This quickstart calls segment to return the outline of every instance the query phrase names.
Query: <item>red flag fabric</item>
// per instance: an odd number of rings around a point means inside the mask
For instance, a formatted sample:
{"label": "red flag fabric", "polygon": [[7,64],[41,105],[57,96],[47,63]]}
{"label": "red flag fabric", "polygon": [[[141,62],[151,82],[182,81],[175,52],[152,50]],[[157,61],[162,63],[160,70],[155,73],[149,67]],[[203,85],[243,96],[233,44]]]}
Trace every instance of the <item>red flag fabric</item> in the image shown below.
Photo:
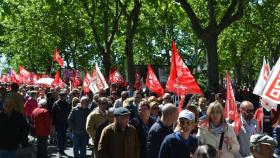
{"label": "red flag fabric", "polygon": [[19,75],[11,68],[10,69],[10,74],[9,72],[10,80],[11,82],[20,83],[20,79],[21,80]]}
{"label": "red flag fabric", "polygon": [[174,41],[172,41],[172,56],[171,61],[170,74],[167,82],[166,87],[168,91],[177,93],[178,94],[202,94],[202,92],[195,79],[192,75],[190,71],[180,56],[176,48]]}
{"label": "red flag fabric", "polygon": [[153,92],[161,96],[164,94],[164,91],[154,72],[150,65],[148,63],[148,70],[146,80],[146,84],[145,84],[147,88],[148,88]]}
{"label": "red flag fabric", "polygon": [[59,54],[58,50],[57,49],[56,47],[54,50],[53,62],[54,61],[59,62],[57,63],[61,66],[59,67],[63,67],[64,63],[63,65],[63,61]]}
{"label": "red flag fabric", "polygon": [[60,72],[56,71],[56,74],[53,82],[52,83],[53,86],[58,86],[62,88],[63,90],[64,86],[64,83],[63,83],[59,73]]}
{"label": "red flag fabric", "polygon": [[84,78],[83,84],[82,88],[83,87],[84,94],[88,93],[90,91],[89,86],[91,79],[91,77],[89,73],[88,72],[87,70]]}
{"label": "red flag fabric", "polygon": [[27,84],[31,84],[32,82],[32,73],[28,71],[22,66],[20,64],[19,68],[20,74],[21,82]]}
{"label": "red flag fabric", "polygon": [[280,104],[280,58],[279,58],[272,71],[265,85],[262,93],[262,97],[273,103],[278,104]]}
{"label": "red flag fabric", "polygon": [[136,90],[140,90],[142,87],[142,83],[140,73],[138,68],[135,72],[135,82],[134,87]]}
{"label": "red flag fabric", "polygon": [[227,90],[226,99],[226,103],[224,111],[225,116],[227,120],[234,120],[234,129],[237,134],[239,134],[241,129],[241,120],[238,111],[237,106],[235,102],[235,99],[231,83],[230,77],[228,71],[226,73],[226,86]]}
{"label": "red flag fabric", "polygon": [[81,84],[80,80],[76,77],[73,77],[72,80],[72,85],[74,88],[78,88]]}
{"label": "red flag fabric", "polygon": [[122,86],[126,86],[127,82],[126,81],[123,77],[119,72],[117,69],[118,68],[112,68],[109,73],[109,82],[112,84],[116,83]]}

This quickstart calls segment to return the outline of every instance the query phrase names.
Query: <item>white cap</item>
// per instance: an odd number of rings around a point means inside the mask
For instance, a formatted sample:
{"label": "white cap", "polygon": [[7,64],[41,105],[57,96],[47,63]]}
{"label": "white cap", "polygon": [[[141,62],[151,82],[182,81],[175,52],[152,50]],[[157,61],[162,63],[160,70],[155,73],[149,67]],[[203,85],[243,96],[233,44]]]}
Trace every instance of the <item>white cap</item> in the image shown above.
{"label": "white cap", "polygon": [[47,100],[45,99],[40,99],[38,103],[39,105],[43,106],[47,105]]}
{"label": "white cap", "polygon": [[195,120],[195,118],[194,113],[188,110],[182,110],[180,113],[178,118],[181,119],[181,118],[186,119],[193,121]]}

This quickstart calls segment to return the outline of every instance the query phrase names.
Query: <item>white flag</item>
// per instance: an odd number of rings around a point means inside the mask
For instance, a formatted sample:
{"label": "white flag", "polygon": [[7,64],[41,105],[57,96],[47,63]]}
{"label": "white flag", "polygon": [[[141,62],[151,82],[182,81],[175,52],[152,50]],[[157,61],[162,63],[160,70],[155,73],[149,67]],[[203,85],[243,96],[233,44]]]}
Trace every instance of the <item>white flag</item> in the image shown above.
{"label": "white flag", "polygon": [[108,87],[109,89],[109,87],[105,79],[98,66],[96,64],[95,68],[94,72],[93,72],[89,87],[92,92],[95,93],[99,92],[101,90],[106,90]]}
{"label": "white flag", "polygon": [[268,62],[267,63],[264,56],[263,61],[263,63],[258,79],[253,91],[253,93],[259,96],[261,96],[264,86],[266,83],[268,79],[270,72],[270,68]]}
{"label": "white flag", "polygon": [[264,98],[276,104],[280,104],[280,58],[279,58],[272,71],[263,89],[262,96]]}

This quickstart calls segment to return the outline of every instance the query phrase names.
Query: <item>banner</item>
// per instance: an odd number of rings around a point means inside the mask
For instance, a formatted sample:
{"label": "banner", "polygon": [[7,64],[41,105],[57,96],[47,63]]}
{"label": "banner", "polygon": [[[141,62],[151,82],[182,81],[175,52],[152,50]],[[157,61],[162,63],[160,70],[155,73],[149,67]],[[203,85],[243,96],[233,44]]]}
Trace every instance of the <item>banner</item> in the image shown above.
{"label": "banner", "polygon": [[164,94],[164,91],[154,72],[150,65],[148,65],[148,70],[146,80],[146,84],[145,84],[147,88],[148,88],[153,92],[161,96]]}
{"label": "banner", "polygon": [[168,91],[173,92],[179,94],[202,94],[202,92],[195,79],[192,75],[190,71],[186,65],[183,61],[178,52],[175,45],[174,41],[172,41],[172,52],[171,63],[170,74],[168,80],[166,84],[166,87]]}
{"label": "banner", "polygon": [[224,111],[225,116],[227,120],[234,120],[234,129],[237,134],[239,134],[241,129],[241,120],[238,112],[236,102],[235,104],[235,99],[234,95],[230,78],[228,71],[226,73],[226,89],[227,87],[226,93],[227,91],[226,98],[226,103]]}
{"label": "banner", "polygon": [[60,65],[58,66],[63,67],[64,63],[63,65],[63,61],[59,54],[59,53],[57,49],[56,47],[54,50],[53,61],[55,61]]}
{"label": "banner", "polygon": [[265,85],[261,96],[271,102],[276,104],[280,104],[280,57],[277,62],[272,70],[272,71]]}
{"label": "banner", "polygon": [[268,63],[265,58],[264,56],[263,61],[263,63],[258,79],[253,91],[253,93],[259,96],[261,96],[264,86],[268,79],[270,72],[270,68]]}
{"label": "banner", "polygon": [[87,70],[84,78],[83,84],[82,88],[83,86],[83,90],[84,94],[88,93],[90,91],[89,87],[91,79],[91,77],[89,73],[88,72]]}
{"label": "banner", "polygon": [[126,86],[127,84],[126,80],[124,79],[122,75],[121,75],[117,69],[118,68],[112,68],[109,73],[109,81],[111,84],[115,84],[115,83],[120,85],[122,86]]}
{"label": "banner", "polygon": [[98,66],[96,64],[95,68],[94,72],[93,72],[89,87],[92,92],[95,93],[99,92],[101,90],[106,90],[108,87],[109,89],[109,87],[105,79]]}

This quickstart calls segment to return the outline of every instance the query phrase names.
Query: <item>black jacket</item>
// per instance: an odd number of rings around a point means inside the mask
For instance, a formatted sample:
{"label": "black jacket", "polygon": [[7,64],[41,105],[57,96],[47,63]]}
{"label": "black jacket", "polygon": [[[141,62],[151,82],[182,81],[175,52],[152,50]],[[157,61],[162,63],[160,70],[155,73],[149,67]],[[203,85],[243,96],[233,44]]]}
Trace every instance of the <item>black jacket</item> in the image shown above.
{"label": "black jacket", "polygon": [[54,104],[52,110],[52,121],[54,122],[52,122],[54,126],[62,126],[67,127],[68,125],[68,116],[71,110],[71,106],[67,101],[57,100]]}
{"label": "black jacket", "polygon": [[10,150],[16,149],[19,147],[18,146],[23,139],[26,134],[27,136],[28,130],[28,125],[25,118],[24,117],[21,113],[14,111],[12,112],[10,117],[9,117],[2,111],[0,111],[0,149],[12,149]]}
{"label": "black jacket", "polygon": [[145,126],[143,122],[139,116],[135,118],[130,121],[130,124],[134,126],[136,128],[140,144],[140,158],[147,158],[147,139],[148,133],[153,124],[157,121],[156,120],[150,117],[147,125]]}

